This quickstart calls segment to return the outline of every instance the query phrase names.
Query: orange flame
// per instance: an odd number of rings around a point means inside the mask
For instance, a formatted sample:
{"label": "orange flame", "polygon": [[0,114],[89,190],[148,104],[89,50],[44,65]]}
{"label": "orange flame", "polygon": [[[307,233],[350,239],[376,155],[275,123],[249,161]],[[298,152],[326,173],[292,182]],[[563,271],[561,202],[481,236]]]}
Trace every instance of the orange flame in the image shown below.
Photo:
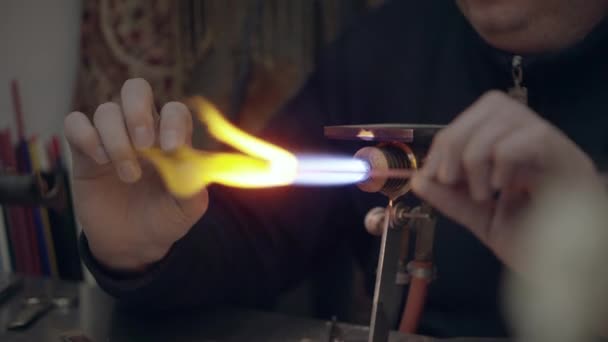
{"label": "orange flame", "polygon": [[201,97],[197,96],[188,101],[194,109],[199,120],[207,126],[209,133],[216,139],[244,153],[225,153],[202,151],[185,146],[169,153],[153,148],[142,151],[142,155],[154,164],[170,191],[178,197],[188,197],[194,195],[206,186],[212,183],[245,188],[253,188],[279,186],[291,184],[297,176],[298,159],[291,153],[281,148],[246,133],[234,126],[222,116],[216,107]]}

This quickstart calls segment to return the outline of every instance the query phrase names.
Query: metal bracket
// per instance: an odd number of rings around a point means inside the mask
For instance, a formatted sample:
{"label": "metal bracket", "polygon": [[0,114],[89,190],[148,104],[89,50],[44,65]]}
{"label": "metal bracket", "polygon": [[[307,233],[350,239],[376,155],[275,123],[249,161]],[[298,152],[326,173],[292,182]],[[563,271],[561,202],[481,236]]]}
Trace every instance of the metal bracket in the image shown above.
{"label": "metal bracket", "polygon": [[411,230],[416,232],[416,246],[414,260],[419,261],[430,261],[432,257],[432,251],[434,235],[435,219],[431,212],[431,208],[426,204],[410,209],[402,201],[395,205],[389,204],[384,212],[385,218],[379,222],[383,225],[382,236],[376,278],[370,327],[369,342],[387,342],[391,328],[400,320],[401,306],[405,293],[405,288],[408,284],[411,276],[421,276],[409,266],[409,238]]}

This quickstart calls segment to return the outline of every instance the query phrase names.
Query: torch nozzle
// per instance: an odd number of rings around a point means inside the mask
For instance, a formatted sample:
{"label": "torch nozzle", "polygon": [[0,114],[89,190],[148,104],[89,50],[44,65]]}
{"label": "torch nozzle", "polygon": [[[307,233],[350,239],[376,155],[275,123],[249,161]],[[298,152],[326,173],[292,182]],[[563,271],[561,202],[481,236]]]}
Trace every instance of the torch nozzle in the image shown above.
{"label": "torch nozzle", "polygon": [[368,176],[365,181],[358,183],[358,187],[363,191],[368,192],[379,192],[384,194],[391,198],[396,198],[406,193],[409,189],[409,178],[416,172],[417,164],[415,157],[408,147],[404,145],[395,144],[378,147],[365,147],[361,149],[355,154],[355,158],[365,161],[368,165],[369,169]]}

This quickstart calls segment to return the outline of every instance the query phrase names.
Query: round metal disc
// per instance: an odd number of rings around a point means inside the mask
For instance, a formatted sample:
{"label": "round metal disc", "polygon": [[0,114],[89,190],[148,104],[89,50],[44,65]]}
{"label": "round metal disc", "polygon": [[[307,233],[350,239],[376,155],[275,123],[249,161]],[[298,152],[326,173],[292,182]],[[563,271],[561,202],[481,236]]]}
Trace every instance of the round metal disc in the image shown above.
{"label": "round metal disc", "polygon": [[408,124],[371,124],[367,125],[356,125],[328,126],[324,127],[324,136],[330,139],[347,140],[355,140],[384,142],[397,141],[407,143],[415,146],[419,145],[426,146],[430,145],[435,134],[446,126],[440,125]]}

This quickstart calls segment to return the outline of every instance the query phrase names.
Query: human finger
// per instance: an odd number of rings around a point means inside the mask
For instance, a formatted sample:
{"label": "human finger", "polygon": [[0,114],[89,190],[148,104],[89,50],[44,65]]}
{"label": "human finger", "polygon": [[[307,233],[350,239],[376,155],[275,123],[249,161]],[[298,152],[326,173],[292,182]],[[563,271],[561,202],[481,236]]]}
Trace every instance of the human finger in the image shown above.
{"label": "human finger", "polygon": [[103,145],[121,180],[127,183],[133,183],[139,179],[142,171],[130,141],[121,108],[116,103],[106,103],[99,106],[95,112],[93,121],[101,139]]}
{"label": "human finger", "polygon": [[128,79],[124,84],[121,90],[121,99],[124,118],[131,140],[135,148],[140,149],[147,148],[153,145],[155,141],[155,114],[153,92],[151,87],[147,81],[141,78]]}
{"label": "human finger", "polygon": [[176,102],[169,102],[162,107],[160,115],[161,116],[159,134],[161,148],[166,151],[172,151],[184,145],[189,145],[191,140],[193,126],[191,113],[184,103]]}

